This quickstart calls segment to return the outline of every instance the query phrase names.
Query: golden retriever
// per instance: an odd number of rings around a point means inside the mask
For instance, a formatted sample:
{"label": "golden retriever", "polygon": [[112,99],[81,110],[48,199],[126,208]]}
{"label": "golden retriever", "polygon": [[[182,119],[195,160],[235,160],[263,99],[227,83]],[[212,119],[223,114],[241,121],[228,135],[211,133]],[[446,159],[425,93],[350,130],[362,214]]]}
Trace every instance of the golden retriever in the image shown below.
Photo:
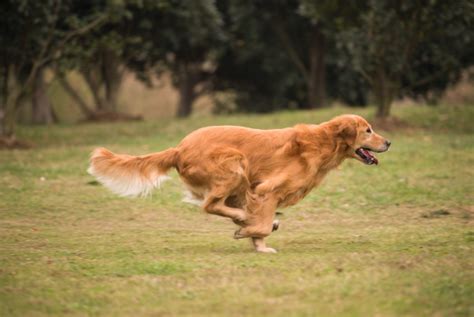
{"label": "golden retriever", "polygon": [[274,253],[274,249],[266,246],[264,239],[278,228],[278,221],[274,219],[277,208],[296,204],[321,182],[328,172],[335,168],[348,158],[354,158],[368,165],[379,164],[372,152],[383,152],[388,150],[391,142],[374,132],[370,124],[362,117],[355,115],[343,115],[318,125],[301,124],[290,128],[267,130],[261,130],[235,126],[215,126],[198,129],[184,138],[178,146],[156,153],[140,156],[134,156],[115,154],[103,148],[98,148],[92,153],[89,170],[101,183],[116,193],[123,196],[135,196],[148,193],[164,180],[169,169],[174,167],[189,191],[191,200],[200,202],[203,209],[209,213],[230,218],[241,227],[233,234],[236,239],[251,237],[256,251]]}

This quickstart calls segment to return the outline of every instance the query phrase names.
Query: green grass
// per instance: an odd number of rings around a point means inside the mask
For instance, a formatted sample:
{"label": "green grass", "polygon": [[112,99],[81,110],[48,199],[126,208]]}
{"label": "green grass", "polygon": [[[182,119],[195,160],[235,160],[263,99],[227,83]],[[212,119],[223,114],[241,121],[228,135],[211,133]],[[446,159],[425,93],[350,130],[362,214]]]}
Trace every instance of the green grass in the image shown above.
{"label": "green grass", "polygon": [[365,166],[355,161],[345,162],[342,168],[331,173],[323,185],[294,207],[281,211],[282,227],[268,239],[268,244],[279,250],[279,254],[255,254],[247,241],[232,240],[234,225],[228,220],[204,214],[198,208],[181,202],[182,187],[176,175],[150,198],[128,199],[117,197],[95,183],[86,171],[89,152],[96,146],[105,146],[117,152],[140,154],[156,151],[175,145],[183,136],[202,125],[233,124],[264,128],[285,127],[300,122],[316,123],[341,113],[354,112],[373,118],[373,109],[335,108],[312,112],[287,112],[258,116],[203,117],[177,121],[106,124],[61,125],[49,127],[19,127],[18,135],[37,144],[33,150],[0,151],[0,316],[80,315],[164,316],[175,315],[222,316],[332,316],[469,316],[474,314],[474,174],[474,107],[395,108],[396,115],[411,124],[411,128],[381,133],[392,139],[392,150],[379,156],[380,166]]}

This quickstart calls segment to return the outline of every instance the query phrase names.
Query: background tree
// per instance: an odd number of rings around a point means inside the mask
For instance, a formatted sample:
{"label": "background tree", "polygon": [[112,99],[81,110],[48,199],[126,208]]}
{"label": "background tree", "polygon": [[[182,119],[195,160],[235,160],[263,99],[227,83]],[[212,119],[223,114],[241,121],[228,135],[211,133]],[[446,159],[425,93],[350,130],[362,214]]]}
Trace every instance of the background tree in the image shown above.
{"label": "background tree", "polygon": [[[73,99],[87,120],[113,119],[120,115],[120,117],[127,117],[126,115],[117,113],[118,107],[118,95],[125,71],[125,63],[124,48],[128,40],[127,36],[123,31],[124,25],[130,21],[130,16],[124,4],[120,2],[96,1],[92,3],[84,2],[73,2],[72,14],[68,18],[71,24],[80,24],[81,20],[88,16],[91,10],[99,12],[107,12],[107,21],[84,36],[78,37],[71,41],[64,50],[61,59],[56,63],[55,68],[57,79],[63,88]],[[93,98],[93,105],[89,105],[66,76],[72,69],[81,74]]]}
{"label": "background tree", "polygon": [[351,58],[347,54],[344,47],[339,44],[338,34],[359,23],[359,12],[363,12],[367,9],[367,5],[366,1],[360,0],[322,0],[317,1],[311,0],[299,0],[298,13],[303,16],[309,18],[314,30],[320,33],[319,40],[323,42],[314,46],[310,49],[310,55],[312,59],[324,65],[324,67],[313,67],[320,73],[312,76],[313,80],[308,83],[308,94],[312,93],[315,83],[319,82],[319,86],[314,94],[319,95],[326,94],[347,104],[360,106],[366,104],[368,87],[363,78],[354,68],[351,62]]}
{"label": "background tree", "polygon": [[326,106],[326,65],[325,61],[327,42],[327,35],[325,34],[322,19],[309,19],[299,13],[300,3],[294,0],[264,1],[256,1],[258,11],[262,12],[263,22],[267,24],[276,37],[277,41],[289,60],[304,80],[307,90],[305,108],[314,108]]}
{"label": "background tree", "polygon": [[258,91],[253,93],[251,84],[249,93],[259,95],[266,94],[265,90],[273,90],[274,97],[269,100],[273,105],[264,108],[272,109],[290,101],[296,102],[303,108],[309,108],[320,107],[326,105],[325,64],[324,60],[326,43],[326,37],[321,31],[319,24],[315,23],[298,12],[299,2],[295,0],[280,0],[276,1],[231,1],[226,5],[222,4],[221,8],[226,14],[227,27],[232,39],[224,58],[220,61],[219,76],[228,78],[229,82],[247,80],[258,77]]}
{"label": "background tree", "polygon": [[327,105],[327,97],[342,100],[347,103],[360,105],[365,103],[367,87],[363,83],[360,74],[354,71],[352,64],[345,54],[340,53],[341,48],[336,46],[335,35],[339,30],[355,22],[355,12],[362,7],[361,1],[342,2],[336,1],[312,1],[281,0],[277,1],[234,1],[220,2],[219,7],[225,17],[225,23],[229,39],[218,64],[216,89],[234,89],[237,93],[239,107],[244,110],[269,111],[283,107],[294,106],[301,108],[310,108]]}
{"label": "background tree", "polygon": [[227,40],[219,55],[217,71],[216,69],[214,88],[219,91],[233,91],[237,97],[236,102],[240,110],[263,112],[285,107],[289,103],[296,100],[303,101],[305,97],[304,93],[300,93],[299,89],[304,83],[283,51],[279,48],[275,48],[276,39],[274,34],[269,28],[267,24],[262,22],[258,8],[253,1],[230,1],[226,2],[219,2],[219,8],[224,17],[225,28],[227,35]]}
{"label": "background tree", "polygon": [[150,74],[161,74],[166,71],[171,72],[173,84],[179,92],[179,102],[177,112],[177,117],[187,117],[192,111],[192,105],[196,98],[209,91],[210,79],[215,69],[215,59],[220,44],[225,38],[221,27],[222,22],[220,13],[212,0],[202,0],[194,1],[174,0],[162,1],[144,0],[146,1],[129,2],[127,8],[133,18],[125,27],[125,31],[132,39],[127,45],[125,53],[128,65],[138,76],[146,81],[150,79]]}
{"label": "background tree", "polygon": [[[269,111],[281,108],[311,108],[326,105],[329,98],[359,105],[366,103],[368,87],[372,89],[378,107],[377,116],[389,116],[391,101],[404,95],[433,101],[450,85],[458,81],[463,70],[473,64],[473,34],[474,7],[469,0],[462,0],[455,3],[436,0],[418,0],[407,3],[389,0],[316,1],[312,0],[238,1],[131,0],[117,1],[104,0],[96,1],[50,0],[40,3],[29,0],[10,0],[0,3],[0,61],[0,135],[12,136],[17,110],[26,99],[32,102],[32,122],[49,123],[55,119],[47,92],[46,71],[53,68],[61,85],[72,96],[86,118],[97,118],[99,113],[117,113],[117,101],[124,72],[129,69],[145,82],[150,83],[153,76],[169,73],[179,94],[178,116],[189,116],[196,98],[211,91],[234,91],[240,110]],[[72,70],[82,73],[93,97],[93,105],[89,105],[65,75]]]}
{"label": "background tree", "polygon": [[57,59],[61,58],[61,52],[70,40],[86,33],[104,21],[106,17],[103,13],[92,12],[75,27],[70,26],[67,19],[69,12],[69,2],[64,2],[57,0],[40,3],[36,1],[22,0],[1,1],[0,8],[1,15],[0,57],[1,62],[0,77],[1,84],[0,115],[0,135],[5,143],[15,143],[14,130],[17,112],[23,99],[34,89],[33,100],[35,119],[39,122],[51,122],[51,111],[50,104],[44,94],[44,68]]}
{"label": "background tree", "polygon": [[421,0],[406,2],[386,0],[369,1],[368,10],[359,12],[360,16],[359,24],[341,33],[340,42],[347,48],[354,66],[365,78],[372,87],[377,106],[377,116],[383,118],[388,117],[394,98],[404,95],[425,93],[433,87],[444,88],[459,77],[460,70],[473,63],[471,49],[463,49],[472,46],[472,32],[465,33],[472,28],[474,6],[468,1],[456,1],[458,2]]}
{"label": "background tree", "polygon": [[411,67],[412,71],[408,72],[402,77],[401,88],[401,95],[406,95],[416,99],[421,98],[431,104],[436,104],[441,96],[447,88],[459,82],[462,74],[474,64],[474,5],[464,1],[460,1],[456,6],[448,6],[440,8],[441,11],[437,12],[436,18],[432,20],[432,28],[420,44],[420,49],[416,50]]}

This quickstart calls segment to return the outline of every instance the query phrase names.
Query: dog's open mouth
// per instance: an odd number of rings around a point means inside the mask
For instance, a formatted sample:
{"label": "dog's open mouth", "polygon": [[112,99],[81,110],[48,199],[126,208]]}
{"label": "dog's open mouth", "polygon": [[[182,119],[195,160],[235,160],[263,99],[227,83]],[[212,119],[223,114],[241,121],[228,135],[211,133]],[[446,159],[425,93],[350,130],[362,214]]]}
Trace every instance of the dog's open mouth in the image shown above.
{"label": "dog's open mouth", "polygon": [[378,163],[378,159],[373,155],[369,149],[360,147],[362,148],[359,148],[355,151],[358,156],[362,159],[364,163],[370,165],[374,164],[377,165]]}

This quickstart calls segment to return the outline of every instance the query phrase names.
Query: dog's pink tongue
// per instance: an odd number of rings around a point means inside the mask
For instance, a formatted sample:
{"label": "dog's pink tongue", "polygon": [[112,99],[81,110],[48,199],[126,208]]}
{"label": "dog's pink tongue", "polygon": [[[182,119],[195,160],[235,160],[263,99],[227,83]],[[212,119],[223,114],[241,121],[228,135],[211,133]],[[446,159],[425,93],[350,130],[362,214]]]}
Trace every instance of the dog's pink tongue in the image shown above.
{"label": "dog's pink tongue", "polygon": [[370,159],[372,164],[374,164],[378,165],[378,159],[367,150],[363,149],[362,150],[364,154],[365,155]]}

